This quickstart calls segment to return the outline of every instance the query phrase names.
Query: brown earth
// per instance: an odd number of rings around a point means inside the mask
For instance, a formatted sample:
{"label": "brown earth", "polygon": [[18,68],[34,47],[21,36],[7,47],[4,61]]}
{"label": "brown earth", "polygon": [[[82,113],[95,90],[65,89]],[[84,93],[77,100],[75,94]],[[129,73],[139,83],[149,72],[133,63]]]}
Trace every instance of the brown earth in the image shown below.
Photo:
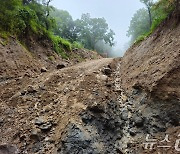
{"label": "brown earth", "polygon": [[[97,54],[79,50],[73,51],[70,55],[73,60],[64,61],[54,53],[50,44],[45,41],[40,45],[37,40],[29,39],[28,50],[24,49],[14,38],[9,38],[9,42],[6,46],[1,38],[0,43],[0,111],[0,154],[26,153],[31,154],[105,154],[109,153],[114,154],[143,154],[147,153],[162,154],[178,154],[179,152],[175,146],[175,142],[179,140],[180,126],[180,55],[180,35],[179,14],[175,13],[170,16],[153,34],[144,41],[128,50],[123,58],[112,59],[110,58],[100,58]],[[152,138],[158,139],[158,144],[162,145],[165,134],[169,134],[170,144],[171,148],[167,149],[163,148],[157,148],[155,144],[152,150],[146,150],[144,146],[145,140],[147,133]],[[86,62],[74,64],[86,59]],[[62,64],[67,65],[62,69]]]}

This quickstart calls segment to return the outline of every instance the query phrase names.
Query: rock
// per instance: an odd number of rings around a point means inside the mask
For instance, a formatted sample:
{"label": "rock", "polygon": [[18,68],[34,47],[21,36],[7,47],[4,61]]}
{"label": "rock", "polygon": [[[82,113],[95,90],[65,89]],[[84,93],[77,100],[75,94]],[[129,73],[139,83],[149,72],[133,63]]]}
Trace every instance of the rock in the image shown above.
{"label": "rock", "polygon": [[92,115],[88,112],[84,112],[80,114],[83,122],[87,124],[87,123],[92,121],[93,119]]}
{"label": "rock", "polygon": [[74,51],[72,52],[77,52],[78,50],[78,48],[76,48],[72,50]]}
{"label": "rock", "polygon": [[0,145],[0,154],[18,154],[19,152],[17,151],[19,151],[16,146],[12,145],[4,144],[5,145]]}
{"label": "rock", "polygon": [[41,142],[36,142],[32,145],[32,149],[31,147],[32,151],[32,153],[38,153],[36,152],[41,153],[43,153],[39,151],[43,149],[43,143]]}
{"label": "rock", "polygon": [[52,123],[48,121],[42,117],[37,117],[39,118],[36,118],[34,123],[35,123],[36,126],[37,124],[39,128],[44,131],[50,130],[52,127]]}
{"label": "rock", "polygon": [[23,96],[26,94],[26,90],[23,90],[21,93],[22,97]]}
{"label": "rock", "polygon": [[43,140],[46,142],[53,143],[55,142],[53,138],[47,137]]}
{"label": "rock", "polygon": [[35,124],[37,125],[41,125],[45,123],[46,121],[44,118],[40,117],[39,117],[35,119]]}
{"label": "rock", "polygon": [[58,149],[58,153],[98,153],[95,150],[96,147],[92,147],[91,143],[91,139],[92,139],[88,132],[85,132],[82,128],[75,124],[72,123],[68,125],[67,133],[65,134],[64,135],[61,141],[61,145]]}
{"label": "rock", "polygon": [[36,128],[32,130],[31,133],[30,138],[34,140],[39,140],[40,138],[40,136],[41,130]]}
{"label": "rock", "polygon": [[128,120],[128,111],[127,110],[123,110],[121,116],[122,120],[126,120],[124,121]]}
{"label": "rock", "polygon": [[4,119],[0,117],[0,126],[4,121]]}
{"label": "rock", "polygon": [[105,84],[106,87],[111,88],[113,85],[113,83],[109,81]]}
{"label": "rock", "polygon": [[98,105],[94,104],[93,105],[93,106],[86,108],[90,110],[89,111],[93,112],[94,113],[104,113],[104,110],[103,106]]}
{"label": "rock", "polygon": [[37,92],[36,88],[31,85],[29,85],[27,89],[27,92],[30,93],[36,93]]}
{"label": "rock", "polygon": [[142,127],[144,124],[144,119],[142,117],[138,116],[134,117],[134,122],[135,126],[140,127]]}
{"label": "rock", "polygon": [[131,136],[135,136],[137,133],[136,129],[135,128],[131,128],[129,131],[129,132]]}
{"label": "rock", "polygon": [[47,69],[44,67],[42,67],[40,71],[41,71],[41,73],[47,72]]}
{"label": "rock", "polygon": [[38,87],[42,90],[46,90],[46,86],[45,85],[41,85]]}
{"label": "rock", "polygon": [[99,75],[98,73],[97,78],[98,79],[101,81],[107,81],[107,78],[109,78],[105,75]]}
{"label": "rock", "polygon": [[108,76],[110,76],[112,72],[113,71],[109,68],[104,68],[104,74]]}
{"label": "rock", "polygon": [[55,67],[58,69],[61,69],[66,67],[65,64],[61,63],[63,64],[59,64]]}
{"label": "rock", "polygon": [[52,124],[49,122],[46,123],[39,126],[39,127],[41,130],[46,131],[50,130],[52,128]]}
{"label": "rock", "polygon": [[52,107],[50,105],[46,105],[48,106],[45,106],[43,110],[45,111],[43,112],[48,112],[52,110]]}

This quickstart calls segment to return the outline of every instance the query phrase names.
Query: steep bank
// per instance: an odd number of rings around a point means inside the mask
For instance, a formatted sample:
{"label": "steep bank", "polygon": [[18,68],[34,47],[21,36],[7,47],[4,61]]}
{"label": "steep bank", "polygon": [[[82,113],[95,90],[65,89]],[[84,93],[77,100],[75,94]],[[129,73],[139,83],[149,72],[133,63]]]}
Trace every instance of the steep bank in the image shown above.
{"label": "steep bank", "polygon": [[82,61],[102,58],[96,52],[84,50],[82,49],[76,49],[72,51],[66,51],[69,58],[65,59],[64,59],[54,51],[51,41],[45,39],[41,40],[36,36],[29,36],[29,37],[25,39],[23,43],[19,42],[15,37],[12,36],[7,39],[0,38],[0,69],[1,67],[0,74],[0,78],[9,78],[18,77],[26,75],[30,77],[31,76],[33,76],[33,74],[37,74],[41,73],[41,69],[53,70],[56,69],[57,65],[59,64],[63,64],[66,66],[70,66]]}
{"label": "steep bank", "polygon": [[[116,74],[119,81],[119,85],[128,98],[127,102],[125,106],[128,106],[128,118],[124,132],[124,137],[121,143],[128,142],[123,151],[133,153],[166,153],[170,154],[180,152],[175,149],[175,143],[178,137],[180,123],[179,119],[180,119],[180,71],[180,17],[179,10],[176,10],[166,19],[152,35],[138,45],[135,45],[126,52],[120,63]],[[148,149],[144,149],[143,143],[147,134],[151,134],[151,138],[157,138],[159,144],[163,139],[167,133],[171,139],[170,148],[158,148],[157,145],[153,145],[153,150]],[[130,107],[128,102],[131,102]]]}
{"label": "steep bank", "polygon": [[[178,138],[179,131],[180,97],[179,92],[180,86],[179,71],[179,46],[179,32],[180,28],[178,15],[174,14],[167,19],[156,32],[140,44],[131,48],[127,52],[123,58],[113,59],[102,59],[89,61],[60,69],[56,69],[58,61],[48,65],[51,69],[40,72],[41,66],[51,62],[47,57],[52,55],[44,56],[47,61],[44,60],[43,55],[37,56],[33,58],[20,49],[22,47],[16,44],[17,52],[14,46],[1,46],[2,55],[5,55],[1,62],[2,78],[14,74],[19,77],[8,79],[4,78],[0,83],[0,127],[1,131],[0,138],[0,153],[6,153],[10,154],[17,153],[40,154],[44,153],[49,154],[67,154],[71,153],[90,154],[104,154],[109,153],[113,154],[122,153],[138,154],[151,153],[178,153],[175,143]],[[170,148],[166,149],[157,147],[157,144],[153,145],[153,150],[145,149],[145,139],[147,134],[150,134],[150,139],[158,139],[158,144],[163,145],[161,141],[165,138],[165,134],[169,134]],[[40,69],[34,75],[26,75],[20,72],[25,72],[27,65],[31,72],[36,68]],[[7,51],[14,54],[23,55],[22,59],[18,60],[18,57],[12,56],[8,57]],[[17,73],[14,70],[14,65],[10,63],[11,59],[15,63],[17,68],[22,70]],[[73,51],[78,53],[78,55],[82,53],[78,51]],[[43,50],[47,50],[46,46]],[[8,69],[2,69],[7,67]]]}

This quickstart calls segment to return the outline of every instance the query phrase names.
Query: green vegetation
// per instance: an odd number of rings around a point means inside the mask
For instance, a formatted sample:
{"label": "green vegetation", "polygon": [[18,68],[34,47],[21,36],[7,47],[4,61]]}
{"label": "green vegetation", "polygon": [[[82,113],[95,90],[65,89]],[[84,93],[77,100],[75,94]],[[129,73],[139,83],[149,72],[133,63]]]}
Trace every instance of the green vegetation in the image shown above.
{"label": "green vegetation", "polygon": [[138,10],[134,15],[131,21],[129,28],[127,32],[127,36],[131,36],[131,44],[133,43],[137,44],[142,41],[146,38],[153,32],[154,32],[161,22],[165,20],[170,13],[174,10],[175,6],[175,0],[160,0],[157,2],[153,4],[152,1],[153,0],[139,0],[143,3],[144,3],[147,9],[145,9],[143,8]]}
{"label": "green vegetation", "polygon": [[[108,24],[104,18],[90,18],[90,14],[83,14],[81,19],[74,21],[71,16],[67,11],[59,10],[50,6],[50,2],[53,0],[0,0],[0,37],[6,39],[11,35],[16,36],[18,40],[24,44],[23,41],[26,37],[27,38],[32,35],[37,37],[42,40],[49,39],[52,43],[54,50],[64,58],[68,59],[69,52],[76,48],[82,48],[95,49],[95,46],[98,41],[103,40],[107,43],[113,46],[113,39],[114,32],[108,28]],[[5,45],[7,43],[1,41],[1,44]]]}
{"label": "green vegetation", "polygon": [[[115,33],[110,29],[109,30],[108,24],[107,24],[105,19],[103,18],[92,18],[91,19],[90,14],[82,14],[81,19],[73,20],[71,15],[66,11],[62,10],[58,10],[54,8],[50,15],[52,17],[57,21],[57,25],[55,29],[54,30],[54,34],[57,35],[61,36],[62,38],[66,39],[70,42],[73,43],[73,46],[77,46],[77,48],[79,48],[83,45],[85,48],[93,50],[98,50],[94,47],[96,47],[96,45],[99,41],[103,41],[111,46],[115,45],[114,44],[114,37]],[[77,43],[78,41],[78,45]]]}
{"label": "green vegetation", "polygon": [[79,19],[75,21],[75,26],[76,24],[75,30],[78,35],[77,36],[77,41],[82,43],[85,47],[85,48],[95,50],[96,48],[95,49],[96,44],[100,41],[104,41],[105,43],[111,45],[109,46],[113,46],[114,44],[114,37],[115,33],[110,29],[108,28],[108,24],[107,24],[105,19],[103,18],[92,18],[91,19],[90,14],[82,14],[81,19]]}
{"label": "green vegetation", "polygon": [[72,48],[75,49],[81,49],[85,47],[80,43],[75,41],[74,41],[72,45]]}
{"label": "green vegetation", "polygon": [[67,41],[60,38],[61,37],[58,38],[53,35],[52,30],[55,26],[55,20],[52,18],[47,16],[47,9],[44,4],[41,4],[33,0],[34,1],[26,0],[28,1],[22,0],[7,0],[9,1],[0,0],[1,5],[0,8],[0,36],[4,38],[7,38],[9,34],[14,35],[21,41],[23,41],[23,38],[28,36],[32,34],[32,33],[37,34],[37,36],[43,39],[48,38],[53,43],[55,51],[56,51],[64,57],[66,57],[64,52],[63,54],[63,50],[64,49],[71,50],[71,46]]}

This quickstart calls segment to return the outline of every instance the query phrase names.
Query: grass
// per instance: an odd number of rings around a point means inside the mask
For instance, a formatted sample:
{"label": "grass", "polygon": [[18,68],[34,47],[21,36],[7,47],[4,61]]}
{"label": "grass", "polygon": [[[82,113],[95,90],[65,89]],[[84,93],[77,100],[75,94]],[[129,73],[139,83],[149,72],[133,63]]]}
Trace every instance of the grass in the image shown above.
{"label": "grass", "polygon": [[[0,40],[0,45],[1,43],[4,47],[8,42],[7,41],[9,36],[12,35],[16,36],[24,47],[26,48],[25,44],[22,44],[23,38],[26,34],[29,35],[32,33],[40,37],[40,38],[44,38],[49,40],[52,42],[54,51],[62,57],[62,58],[67,59],[69,58],[69,52],[70,52],[75,48],[83,48],[83,47],[80,43],[76,42],[72,43],[67,40],[64,39],[59,36],[55,36],[51,31],[52,31],[51,27],[48,31],[46,27],[38,17],[36,13],[38,13],[34,10],[28,7],[25,7],[19,4],[16,4],[18,8],[14,8],[14,10],[8,10],[8,15],[1,15],[0,18],[3,21],[9,21],[7,22],[1,22],[6,24],[4,25],[0,25],[0,37],[4,39]],[[49,19],[43,19],[43,22],[47,23]],[[11,18],[7,18],[9,14]],[[53,26],[53,23],[49,25]],[[53,57],[49,59],[53,60]]]}
{"label": "grass", "polygon": [[70,42],[58,36],[56,36],[52,33],[47,31],[45,35],[48,36],[48,40],[49,38],[52,42],[54,51],[58,54],[64,59],[68,59],[69,55],[68,57],[68,51],[70,52],[72,50],[72,46]]}
{"label": "grass", "polygon": [[4,31],[0,30],[0,36],[2,39],[1,41],[0,39],[0,43],[4,46],[6,46],[8,43],[8,37],[11,35],[9,33]]}
{"label": "grass", "polygon": [[152,34],[152,31],[150,31],[146,33],[142,35],[141,35],[136,39],[134,43],[135,45],[138,44],[143,41],[149,36]]}
{"label": "grass", "polygon": [[74,43],[73,41],[72,48],[73,49],[81,49],[85,47],[80,43],[75,41]]}
{"label": "grass", "polygon": [[149,32],[145,33],[146,34],[141,35],[138,37],[137,38],[134,43],[134,44],[138,44],[144,40],[154,32],[157,28],[168,16],[175,8],[174,4],[172,3],[167,2],[169,1],[163,0],[161,1],[160,1],[152,8],[152,12],[153,12],[155,17],[154,18],[152,22],[151,28],[150,28]]}
{"label": "grass", "polygon": [[49,56],[48,59],[52,61],[56,61],[55,60],[54,56]]}

